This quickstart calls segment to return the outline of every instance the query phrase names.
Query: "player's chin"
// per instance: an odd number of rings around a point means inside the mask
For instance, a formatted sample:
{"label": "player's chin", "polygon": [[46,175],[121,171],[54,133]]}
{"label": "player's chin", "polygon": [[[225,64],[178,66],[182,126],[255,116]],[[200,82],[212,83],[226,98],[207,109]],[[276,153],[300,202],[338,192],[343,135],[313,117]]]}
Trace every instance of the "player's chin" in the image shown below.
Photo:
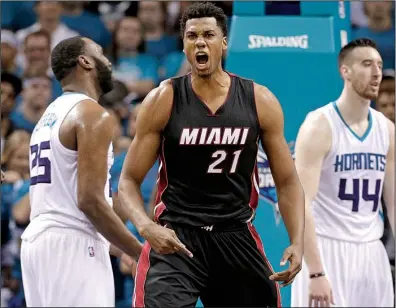
{"label": "player's chin", "polygon": [[196,69],[195,70],[198,76],[202,77],[206,77],[211,75],[211,72],[210,67],[206,67],[204,68],[196,66]]}
{"label": "player's chin", "polygon": [[378,96],[379,92],[377,91],[365,91],[364,95],[363,96],[365,99],[374,100],[378,98]]}

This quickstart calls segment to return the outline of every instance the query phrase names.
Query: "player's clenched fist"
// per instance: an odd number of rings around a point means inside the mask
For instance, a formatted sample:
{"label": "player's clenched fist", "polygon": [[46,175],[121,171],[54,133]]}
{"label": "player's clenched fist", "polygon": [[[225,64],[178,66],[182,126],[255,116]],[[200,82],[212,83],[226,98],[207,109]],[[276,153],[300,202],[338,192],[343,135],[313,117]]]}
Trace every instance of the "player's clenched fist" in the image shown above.
{"label": "player's clenched fist", "polygon": [[178,238],[173,230],[161,226],[153,223],[146,227],[142,230],[141,234],[148,242],[154,251],[160,254],[170,254],[181,251],[186,254],[190,257],[194,256]]}

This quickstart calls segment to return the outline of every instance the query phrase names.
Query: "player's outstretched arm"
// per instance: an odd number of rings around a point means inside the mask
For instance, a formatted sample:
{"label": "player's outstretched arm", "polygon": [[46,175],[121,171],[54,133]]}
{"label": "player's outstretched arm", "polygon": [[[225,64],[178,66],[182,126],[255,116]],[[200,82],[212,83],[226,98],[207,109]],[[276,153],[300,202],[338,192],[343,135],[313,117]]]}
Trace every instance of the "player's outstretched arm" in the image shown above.
{"label": "player's outstretched arm", "polygon": [[304,193],[298,177],[288,145],[284,137],[284,122],[282,109],[276,97],[266,88],[259,85],[255,85],[255,95],[258,115],[261,131],[261,139],[264,150],[268,156],[270,165],[277,191],[280,211],[286,226],[291,244],[286,250],[281,262],[282,266],[288,259],[291,263],[290,269],[272,277],[272,279],[284,281],[285,285],[291,283],[297,273],[300,271],[303,251],[304,219]]}
{"label": "player's outstretched arm", "polygon": [[386,166],[384,182],[384,190],[383,194],[386,207],[387,206],[388,213],[388,217],[392,230],[394,236],[395,234],[395,208],[394,199],[395,191],[394,193],[395,185],[394,179],[395,175],[395,161],[394,157],[395,145],[395,126],[389,119],[388,124],[389,129],[390,137],[389,149],[386,162]]}
{"label": "player's outstretched arm", "polygon": [[78,153],[77,166],[77,185],[78,205],[81,211],[85,214],[95,227],[108,241],[121,249],[130,256],[136,258],[139,256],[142,246],[141,244],[129,231],[107,202],[105,196],[105,187],[107,178],[108,152],[113,133],[114,128],[112,120],[109,114],[99,105],[92,101],[88,100],[80,103],[77,107],[76,132]]}
{"label": "player's outstretched arm", "polygon": [[162,133],[169,119],[173,102],[173,88],[169,81],[164,81],[159,87],[151,91],[142,103],[136,123],[136,134],[129,149],[123,165],[119,183],[119,197],[123,207],[129,210],[129,218],[136,227],[138,231],[150,244],[153,249],[158,253],[166,254],[178,251],[182,251],[190,255],[191,254],[176,236],[174,231],[160,226],[153,222],[149,217],[145,209],[143,200],[140,189],[140,185],[158,157],[159,149],[161,143]]}
{"label": "player's outstretched arm", "polygon": [[[318,248],[313,215],[312,212],[312,203],[318,191],[323,160],[331,147],[331,140],[332,136],[329,122],[323,114],[318,112],[313,112],[307,116],[298,133],[295,148],[295,163],[298,175],[304,190],[305,196],[305,221],[304,244],[304,258],[310,274],[318,274],[325,273]],[[315,302],[320,303],[320,306],[329,307],[329,302],[334,302],[330,285],[326,277],[322,277],[312,278],[309,289],[308,300],[310,306]]]}

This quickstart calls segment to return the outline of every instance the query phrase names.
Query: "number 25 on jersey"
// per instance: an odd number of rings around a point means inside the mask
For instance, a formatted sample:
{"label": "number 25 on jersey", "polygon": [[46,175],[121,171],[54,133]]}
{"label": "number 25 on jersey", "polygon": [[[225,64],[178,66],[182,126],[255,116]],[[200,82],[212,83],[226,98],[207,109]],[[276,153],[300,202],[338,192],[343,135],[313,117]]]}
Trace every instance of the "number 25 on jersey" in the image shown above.
{"label": "number 25 on jersey", "polygon": [[50,141],[44,141],[39,144],[35,144],[30,146],[30,151],[32,156],[31,175],[31,181],[30,185],[35,185],[41,183],[51,183],[51,163],[48,157],[42,157],[43,150],[50,150]]}

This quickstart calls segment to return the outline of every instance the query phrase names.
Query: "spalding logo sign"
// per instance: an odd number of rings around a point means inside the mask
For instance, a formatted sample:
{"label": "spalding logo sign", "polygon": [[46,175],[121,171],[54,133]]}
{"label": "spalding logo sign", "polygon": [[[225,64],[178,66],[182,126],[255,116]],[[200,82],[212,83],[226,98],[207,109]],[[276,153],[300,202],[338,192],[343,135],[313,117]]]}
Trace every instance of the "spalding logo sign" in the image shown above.
{"label": "spalding logo sign", "polygon": [[[280,211],[279,211],[277,195],[274,181],[271,172],[270,168],[269,161],[266,154],[260,145],[257,158],[257,165],[259,178],[259,182],[260,198],[267,202],[273,207],[276,225],[279,225],[281,218]],[[288,144],[293,158],[294,160],[294,141]]]}

